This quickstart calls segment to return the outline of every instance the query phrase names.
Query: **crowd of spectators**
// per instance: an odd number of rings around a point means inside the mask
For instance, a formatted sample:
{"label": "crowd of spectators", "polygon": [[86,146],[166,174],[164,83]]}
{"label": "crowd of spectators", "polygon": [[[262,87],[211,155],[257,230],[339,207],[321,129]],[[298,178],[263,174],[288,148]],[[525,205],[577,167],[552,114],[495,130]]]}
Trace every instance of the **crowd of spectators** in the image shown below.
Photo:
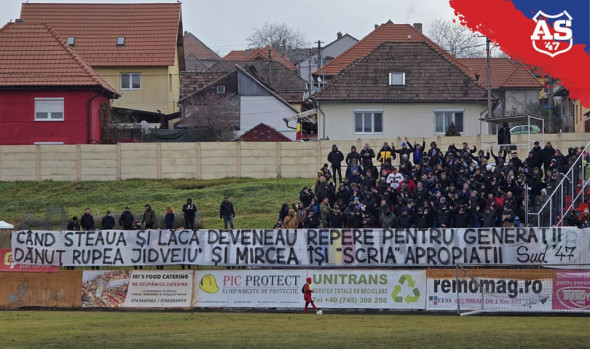
{"label": "crowd of spectators", "polygon": [[[485,151],[465,143],[460,147],[451,144],[446,150],[440,150],[435,142],[431,142],[427,150],[424,137],[421,143],[412,143],[406,138],[399,149],[385,142],[377,152],[367,143],[359,153],[353,144],[346,156],[334,144],[324,166],[318,171],[314,186],[304,187],[299,194],[299,200],[293,200],[291,206],[283,203],[275,228],[412,228],[431,228],[510,227],[524,225],[528,214],[530,226],[546,226],[556,222],[557,206],[566,204],[561,197],[552,205],[553,213],[545,204],[568,170],[574,165],[574,185],[578,185],[583,164],[576,160],[585,148],[569,148],[565,155],[548,141],[543,148],[537,141],[525,159],[519,158],[514,146],[500,146],[497,155],[492,146]],[[584,227],[590,226],[590,215],[587,209],[583,214],[573,211],[564,218],[564,225]],[[345,176],[341,175],[342,161],[346,164]],[[588,159],[588,154],[584,153],[584,167]]]}

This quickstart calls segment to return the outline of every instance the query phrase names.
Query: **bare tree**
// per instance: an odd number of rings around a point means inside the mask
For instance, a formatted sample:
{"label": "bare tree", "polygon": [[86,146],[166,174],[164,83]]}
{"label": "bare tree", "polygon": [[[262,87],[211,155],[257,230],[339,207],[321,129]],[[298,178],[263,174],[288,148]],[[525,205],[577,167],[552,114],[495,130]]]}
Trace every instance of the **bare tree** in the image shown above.
{"label": "bare tree", "polygon": [[432,22],[429,32],[429,37],[436,43],[447,51],[452,55],[458,58],[481,57],[486,57],[485,46],[485,37],[480,37],[478,33],[471,32],[470,29],[458,23],[451,20],[437,19]]}
{"label": "bare tree", "polygon": [[235,127],[239,127],[239,113],[237,103],[239,103],[239,99],[233,98],[232,94],[216,94],[210,93],[193,98],[187,105],[186,116],[181,122],[183,127],[200,129],[207,132],[212,140],[233,140]]}
{"label": "bare tree", "polygon": [[246,39],[250,48],[254,48],[263,47],[267,45],[270,45],[282,53],[289,49],[296,49],[308,46],[305,36],[300,30],[289,27],[286,23],[266,23],[265,24],[254,29],[253,31]]}

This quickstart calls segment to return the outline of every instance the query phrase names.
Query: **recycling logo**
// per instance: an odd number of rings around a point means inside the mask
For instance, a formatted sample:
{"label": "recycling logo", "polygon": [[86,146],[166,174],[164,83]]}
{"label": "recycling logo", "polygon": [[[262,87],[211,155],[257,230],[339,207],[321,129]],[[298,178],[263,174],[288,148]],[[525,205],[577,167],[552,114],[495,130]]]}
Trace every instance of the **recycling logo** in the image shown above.
{"label": "recycling logo", "polygon": [[[399,281],[399,285],[395,286],[391,295],[393,300],[397,303],[401,303],[405,301],[407,304],[419,302],[418,301],[420,297],[420,292],[415,283],[411,275],[405,274],[400,277]],[[405,297],[402,296],[406,293]]]}

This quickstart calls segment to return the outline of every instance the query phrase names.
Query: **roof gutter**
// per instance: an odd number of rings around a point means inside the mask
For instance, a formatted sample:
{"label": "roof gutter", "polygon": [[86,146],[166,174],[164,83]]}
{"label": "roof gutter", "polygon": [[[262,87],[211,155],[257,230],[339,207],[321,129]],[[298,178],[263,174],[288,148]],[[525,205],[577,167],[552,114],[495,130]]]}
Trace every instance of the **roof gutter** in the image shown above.
{"label": "roof gutter", "polygon": [[91,105],[94,99],[95,99],[101,96],[101,94],[97,93],[87,101],[87,144],[91,144],[92,140],[91,139],[91,121],[90,123],[91,117]]}

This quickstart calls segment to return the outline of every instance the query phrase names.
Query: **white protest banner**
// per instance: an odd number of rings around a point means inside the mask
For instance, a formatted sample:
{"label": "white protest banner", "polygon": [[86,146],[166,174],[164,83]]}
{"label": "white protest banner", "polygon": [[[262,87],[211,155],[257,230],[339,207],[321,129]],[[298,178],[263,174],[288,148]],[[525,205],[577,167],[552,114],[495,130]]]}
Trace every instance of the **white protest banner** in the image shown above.
{"label": "white protest banner", "polygon": [[157,308],[190,307],[191,303],[193,283],[193,272],[173,270],[169,271],[159,270],[115,270],[111,271],[83,271],[82,307],[122,307],[145,308]]}
{"label": "white protest banner", "polygon": [[54,231],[18,231],[11,236],[14,262],[25,264],[85,266],[178,265],[176,264],[294,268],[317,267],[431,267],[467,264],[503,265],[590,264],[590,229],[581,230],[569,227],[548,228],[494,228],[460,229],[313,229],[287,230],[197,230],[95,231],[58,232]]}
{"label": "white protest banner", "polygon": [[458,311],[457,302],[459,302],[461,311],[483,310],[489,312],[550,312],[552,305],[552,292],[553,283],[551,278],[543,278],[535,279],[515,277],[506,277],[502,278],[494,276],[460,277],[457,281],[457,277],[447,276],[433,277],[429,276],[427,280],[427,298],[426,311]]}
{"label": "white protest banner", "polygon": [[303,308],[304,304],[302,289],[307,276],[312,278],[313,297],[317,306],[321,308],[372,309],[425,309],[426,289],[426,271],[358,270],[274,270],[240,270],[196,271],[193,303],[193,307],[258,308]]}
{"label": "white protest banner", "polygon": [[238,308],[248,307],[257,308],[288,308],[301,307],[303,298],[301,291],[307,274],[306,270],[286,270],[271,269],[267,270],[219,270],[195,271],[195,294],[193,298],[193,307],[215,307]]}

